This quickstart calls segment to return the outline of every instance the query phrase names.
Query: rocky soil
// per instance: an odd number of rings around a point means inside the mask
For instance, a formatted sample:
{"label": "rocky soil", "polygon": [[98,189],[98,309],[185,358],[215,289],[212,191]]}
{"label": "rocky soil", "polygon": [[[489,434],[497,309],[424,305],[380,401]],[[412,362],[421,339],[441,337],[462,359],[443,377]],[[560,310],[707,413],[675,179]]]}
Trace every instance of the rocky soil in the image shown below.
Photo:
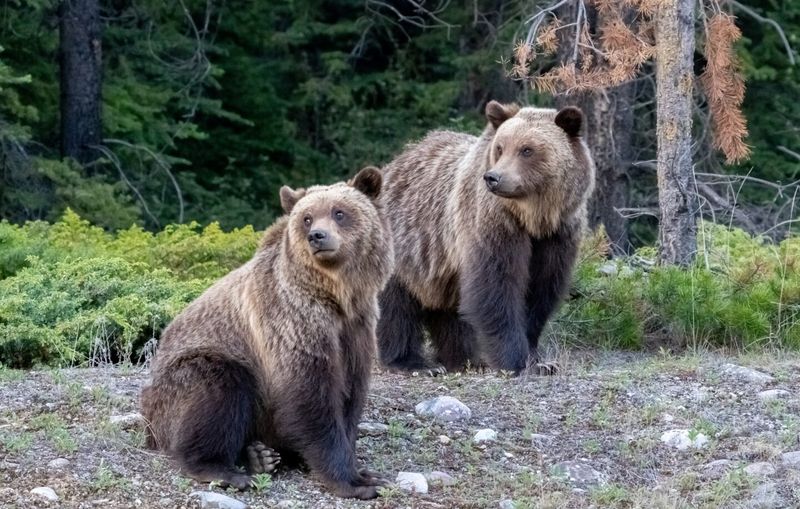
{"label": "rocky soil", "polygon": [[450,374],[433,378],[376,372],[358,451],[364,463],[397,481],[377,500],[365,502],[335,499],[306,472],[282,469],[247,492],[226,491],[182,477],[167,458],[143,448],[143,429],[135,413],[138,392],[148,373],[137,367],[20,371],[0,370],[0,507],[131,508],[219,507],[344,508],[588,508],[631,507],[654,508],[713,507],[771,508],[800,507],[800,357],[782,352],[743,357],[726,357],[716,353],[646,355],[613,352],[585,353],[567,351],[558,356],[562,369],[558,376],[510,378],[500,373]]}

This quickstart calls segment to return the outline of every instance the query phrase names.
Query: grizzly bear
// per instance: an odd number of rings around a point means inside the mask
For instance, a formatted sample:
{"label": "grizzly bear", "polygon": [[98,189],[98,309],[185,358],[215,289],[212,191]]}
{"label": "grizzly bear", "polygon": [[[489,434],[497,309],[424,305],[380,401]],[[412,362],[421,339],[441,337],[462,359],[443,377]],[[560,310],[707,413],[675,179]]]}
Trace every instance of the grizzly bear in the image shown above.
{"label": "grizzly bear", "polygon": [[[222,485],[245,489],[251,482],[253,474],[272,471],[280,459],[293,458],[303,460],[337,496],[367,499],[377,496],[377,488],[387,482],[377,474],[359,468],[356,453],[357,426],[365,403],[376,344],[375,330],[378,318],[378,296],[392,271],[393,255],[390,232],[377,203],[381,187],[381,173],[375,168],[364,168],[351,182],[293,190],[285,186],[279,191],[285,215],[267,230],[256,254],[248,263],[224,277],[188,306],[164,331],[152,365],[150,384],[142,391],[141,404],[148,426],[148,444],[173,456],[186,474],[202,482],[219,481]],[[246,474],[237,470],[236,464],[246,467]]]}
{"label": "grizzly bear", "polygon": [[[486,107],[487,126],[479,137],[448,131],[435,131],[407,148],[382,170],[384,181],[381,202],[392,227],[396,260],[395,271],[381,297],[381,316],[377,330],[382,363],[390,367],[409,370],[429,369],[432,373],[488,363],[491,367],[518,373],[530,362],[538,363],[537,344],[543,328],[567,289],[586,220],[587,202],[594,185],[594,164],[581,133],[584,114],[574,106],[557,110],[505,105],[492,101]],[[428,362],[423,353],[424,327],[429,332],[439,365]]]}

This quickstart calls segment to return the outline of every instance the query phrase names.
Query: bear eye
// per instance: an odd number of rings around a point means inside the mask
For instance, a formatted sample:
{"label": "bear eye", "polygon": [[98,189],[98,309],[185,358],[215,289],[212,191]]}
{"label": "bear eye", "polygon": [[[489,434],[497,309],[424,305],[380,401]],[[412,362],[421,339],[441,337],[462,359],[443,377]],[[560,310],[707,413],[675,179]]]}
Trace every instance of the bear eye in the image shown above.
{"label": "bear eye", "polygon": [[312,219],[311,216],[305,216],[303,221],[306,227],[310,227],[312,223]]}
{"label": "bear eye", "polygon": [[502,148],[499,144],[496,149],[497,155],[498,157],[502,156]]}
{"label": "bear eye", "polygon": [[340,221],[344,219],[344,212],[340,210],[339,210],[334,213],[334,218],[338,221]]}
{"label": "bear eye", "polygon": [[523,157],[529,157],[533,154],[533,150],[532,149],[528,147],[524,147],[521,151],[520,153],[522,156]]}

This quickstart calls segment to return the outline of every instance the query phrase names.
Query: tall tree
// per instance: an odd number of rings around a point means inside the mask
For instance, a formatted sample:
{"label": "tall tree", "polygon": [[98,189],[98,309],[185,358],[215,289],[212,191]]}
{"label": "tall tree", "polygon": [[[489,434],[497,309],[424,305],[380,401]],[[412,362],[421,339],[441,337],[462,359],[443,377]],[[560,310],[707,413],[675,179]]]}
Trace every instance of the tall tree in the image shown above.
{"label": "tall tree", "polygon": [[659,260],[666,264],[687,265],[693,261],[696,252],[697,208],[696,189],[692,164],[692,97],[694,79],[693,58],[695,44],[694,29],[694,0],[677,0],[661,4],[655,15],[657,102],[657,167],[660,217],[659,238]]}
{"label": "tall tree", "polygon": [[99,9],[99,0],[62,0],[59,9],[60,60],[61,112],[61,128],[60,132],[62,157],[71,157],[84,164],[91,162],[97,157],[97,152],[93,147],[102,144],[102,121],[101,116],[102,94],[102,28]]}

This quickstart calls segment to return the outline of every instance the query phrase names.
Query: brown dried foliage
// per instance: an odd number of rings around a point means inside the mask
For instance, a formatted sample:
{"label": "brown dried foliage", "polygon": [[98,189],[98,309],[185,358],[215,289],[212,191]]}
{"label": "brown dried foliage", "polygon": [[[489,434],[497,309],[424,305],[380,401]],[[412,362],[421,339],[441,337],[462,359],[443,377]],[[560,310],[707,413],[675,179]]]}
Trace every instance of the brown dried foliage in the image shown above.
{"label": "brown dried foliage", "polygon": [[740,71],[740,64],[734,52],[734,44],[742,35],[735,23],[733,17],[724,13],[717,13],[709,19],[705,48],[707,63],[700,80],[708,101],[714,134],[713,145],[724,153],[728,163],[735,163],[748,158],[751,150],[744,141],[748,133],[745,118],[741,110],[741,104],[744,98],[745,87],[743,77]]}

